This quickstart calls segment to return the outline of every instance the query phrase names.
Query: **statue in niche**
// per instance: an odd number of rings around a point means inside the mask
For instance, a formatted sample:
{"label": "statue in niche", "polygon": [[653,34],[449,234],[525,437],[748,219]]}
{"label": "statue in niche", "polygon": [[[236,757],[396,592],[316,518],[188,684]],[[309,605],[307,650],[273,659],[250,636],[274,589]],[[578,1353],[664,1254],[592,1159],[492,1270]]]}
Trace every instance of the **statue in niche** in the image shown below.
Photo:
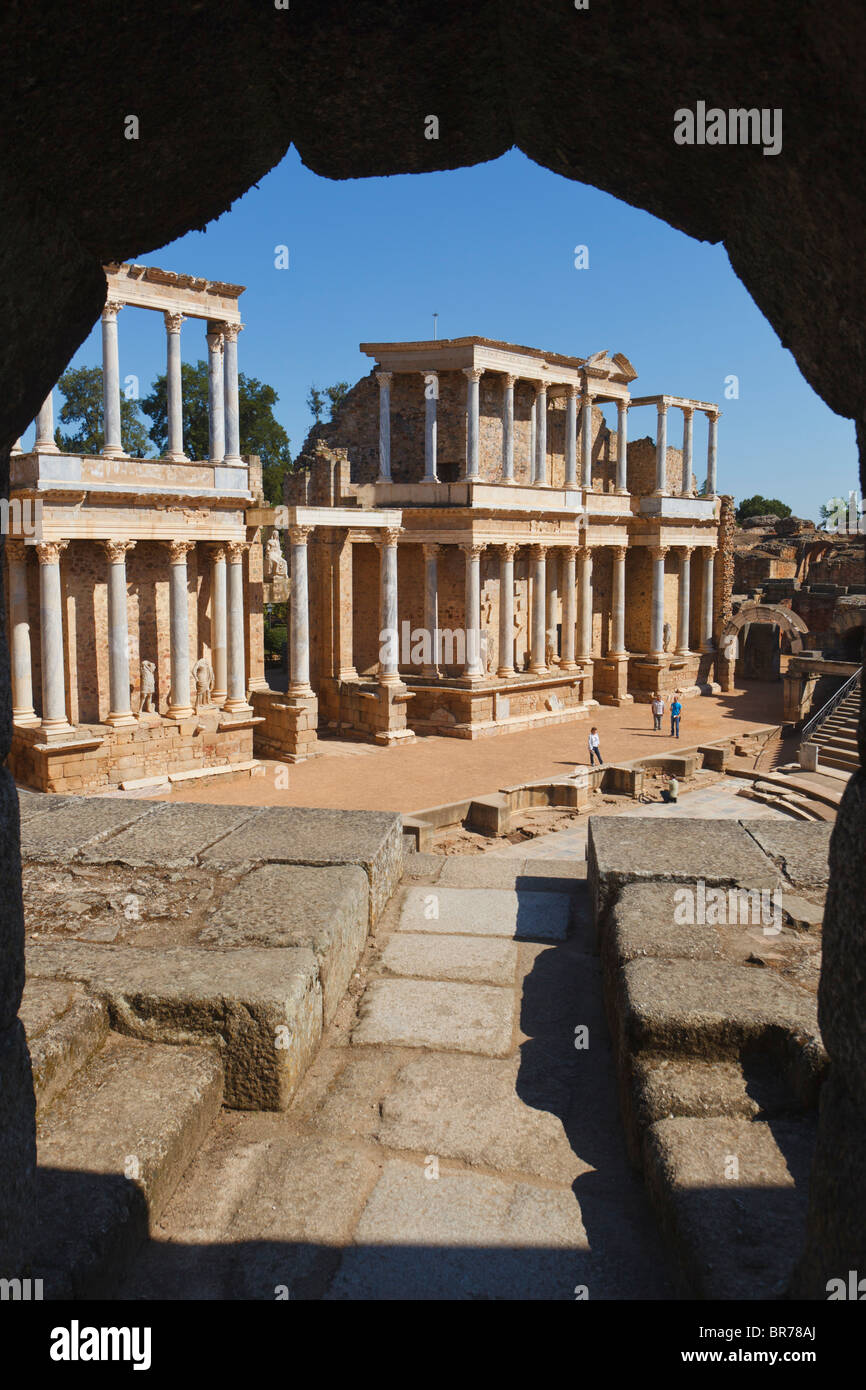
{"label": "statue in niche", "polygon": [[153,701],[155,693],[155,664],[147,660],[142,660],[140,674],[140,698],[139,715],[146,713],[155,713],[153,706]]}
{"label": "statue in niche", "polygon": [[266,549],[266,556],[268,564],[268,571],[267,578],[271,580],[277,578],[288,578],[287,562],[282,553],[278,532],[273,530],[268,539]]}
{"label": "statue in niche", "polygon": [[663,649],[666,653],[670,650],[673,637],[672,625],[667,620],[663,626]]}
{"label": "statue in niche", "polygon": [[559,663],[559,656],[557,650],[557,626],[546,629],[545,638],[545,664],[549,667]]}
{"label": "statue in niche", "polygon": [[211,664],[206,657],[202,657],[194,665],[192,671],[192,677],[195,683],[195,711],[211,706],[211,693],[214,683],[214,672]]}

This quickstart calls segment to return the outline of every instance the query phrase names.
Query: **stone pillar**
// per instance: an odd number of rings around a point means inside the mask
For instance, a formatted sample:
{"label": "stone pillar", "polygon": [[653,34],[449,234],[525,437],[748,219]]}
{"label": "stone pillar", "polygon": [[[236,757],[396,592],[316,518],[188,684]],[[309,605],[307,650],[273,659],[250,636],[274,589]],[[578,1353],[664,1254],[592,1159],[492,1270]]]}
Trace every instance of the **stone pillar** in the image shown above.
{"label": "stone pillar", "polygon": [[19,455],[24,452],[21,438],[19,437],[12,446],[10,451],[11,455]]}
{"label": "stone pillar", "polygon": [[701,652],[709,652],[714,650],[713,637],[714,568],[715,549],[711,547],[705,548],[703,582],[701,625]]}
{"label": "stone pillar", "polygon": [[173,461],[183,462],[187,460],[183,447],[183,410],[180,331],[185,316],[180,313],[164,312],[166,332],[167,354],[166,389],[167,407],[167,457]]}
{"label": "stone pillar", "polygon": [[224,352],[224,397],[225,463],[229,465],[237,465],[241,462],[240,445],[239,398],[238,371],[238,335],[244,325],[238,324],[223,324]]}
{"label": "stone pillar", "polygon": [[579,550],[579,641],[578,659],[582,665],[591,663],[593,658],[593,644],[592,621],[593,609],[592,596],[592,573],[593,559],[591,547],[584,545]]}
{"label": "stone pillar", "polygon": [[570,384],[567,389],[565,433],[565,488],[573,488],[577,487],[577,403],[578,387]]}
{"label": "stone pillar", "polygon": [[693,420],[694,412],[691,407],[682,407],[683,418],[682,474],[681,493],[682,497],[689,497],[693,495],[692,486],[693,446]]}
{"label": "stone pillar", "polygon": [[687,655],[691,652],[689,646],[690,626],[690,596],[691,574],[690,567],[691,563],[692,547],[685,546],[679,548],[680,554],[680,560],[678,582],[678,630],[677,655]]}
{"label": "stone pillar", "polygon": [[42,689],[42,730],[45,738],[55,738],[73,732],[67,718],[66,703],[60,559],[61,552],[67,548],[68,540],[39,542],[35,547],[40,567],[40,614]]}
{"label": "stone pillar", "polygon": [[545,485],[547,481],[547,393],[546,386],[542,385],[539,389],[536,400],[537,417],[536,440],[536,473],[535,480],[537,484]]}
{"label": "stone pillar", "polygon": [[228,696],[223,707],[228,713],[246,713],[251,709],[246,698],[245,637],[244,572],[243,559],[249,544],[245,541],[230,541],[226,543],[227,561],[227,680]]}
{"label": "stone pillar", "polygon": [[620,400],[617,403],[618,420],[617,451],[616,491],[620,495],[628,494],[627,454],[628,444],[627,435],[629,402]]}
{"label": "stone pillar", "polygon": [[31,639],[27,576],[27,558],[28,550],[23,541],[6,537],[5,547],[9,568],[10,661],[12,689],[12,716],[14,724],[30,726],[40,723],[33,706]]}
{"label": "stone pillar", "polygon": [[530,553],[532,572],[532,597],[530,643],[530,674],[547,674],[545,621],[546,613],[546,550],[544,545],[537,543],[530,546]]}
{"label": "stone pillar", "polygon": [[132,713],[130,699],[129,640],[127,597],[126,553],[134,548],[135,542],[127,540],[103,540],[102,546],[109,565],[108,578],[109,702],[109,711],[104,722],[112,726],[123,726],[137,724],[136,718]]}
{"label": "stone pillar", "polygon": [[439,391],[438,372],[423,372],[425,387],[425,482],[437,482],[437,406]]}
{"label": "stone pillar", "polygon": [[170,648],[171,680],[167,718],[177,720],[189,718],[194,712],[190,700],[190,654],[187,558],[188,552],[194,548],[195,542],[191,540],[174,540],[169,543],[170,565]]}
{"label": "stone pillar", "polygon": [[658,402],[657,407],[656,471],[656,482],[655,495],[667,496],[666,475],[667,428],[667,403],[663,400]]}
{"label": "stone pillar", "polygon": [[483,678],[485,670],[482,654],[481,626],[480,577],[480,556],[485,546],[477,542],[471,542],[462,546],[466,558],[465,573],[465,629],[466,661],[463,673],[465,677],[475,680]]}
{"label": "stone pillar", "polygon": [[668,548],[667,546],[656,546],[651,548],[651,554],[653,567],[652,584],[650,655],[656,657],[663,655],[664,649],[664,563]]}
{"label": "stone pillar", "polygon": [[708,454],[706,496],[715,496],[717,491],[717,439],[719,412],[708,414]]}
{"label": "stone pillar", "polygon": [[384,685],[400,684],[399,665],[398,570],[397,557],[398,538],[400,533],[399,528],[387,528],[382,533],[382,539],[377,541],[380,557],[380,632],[387,634],[384,639],[380,636],[382,655],[380,659],[380,683]]}
{"label": "stone pillar", "polygon": [[430,678],[439,676],[439,661],[441,656],[438,626],[438,558],[440,547],[436,544],[424,544],[422,548],[425,565],[424,624],[430,643],[431,662],[422,665],[421,675]]}
{"label": "stone pillar", "polygon": [[592,413],[594,396],[586,391],[583,396],[581,426],[582,443],[581,448],[581,465],[582,471],[581,484],[584,489],[592,489]]}
{"label": "stone pillar", "polygon": [[533,383],[533,399],[530,411],[530,443],[529,462],[530,480],[533,484],[536,480],[537,401],[537,385]]}
{"label": "stone pillar", "polygon": [[104,401],[104,442],[101,452],[106,457],[123,457],[122,441],[117,316],[123,306],[119,302],[107,301],[102,312],[103,385]]}
{"label": "stone pillar", "polygon": [[354,578],[353,573],[353,542],[350,531],[346,527],[335,544],[335,564],[337,576],[337,591],[335,595],[336,617],[336,676],[342,680],[357,680],[357,672],[354,664],[353,643]]}
{"label": "stone pillar", "polygon": [[566,546],[562,553],[562,583],[563,599],[561,671],[575,671],[577,603],[576,580],[576,546]]}
{"label": "stone pillar", "polygon": [[36,418],[36,433],[33,451],[44,453],[55,453],[59,451],[54,439],[53,392],[49,392]]}
{"label": "stone pillar", "polygon": [[502,471],[503,481],[510,483],[514,482],[514,398],[515,376],[506,373],[503,377],[503,436]]}
{"label": "stone pillar", "polygon": [[515,675],[514,656],[515,626],[514,617],[514,558],[517,548],[516,544],[508,542],[499,548],[499,662],[496,675],[501,678],[507,678]]}
{"label": "stone pillar", "polygon": [[210,326],[206,336],[208,348],[208,394],[209,416],[209,458],[212,463],[221,463],[225,455],[225,396],[223,353],[223,335],[219,330]]}
{"label": "stone pillar", "polygon": [[612,605],[612,625],[609,655],[622,655],[625,651],[625,584],[626,546],[612,546],[613,566]]}
{"label": "stone pillar", "polygon": [[289,649],[290,655],[290,677],[288,693],[293,696],[309,696],[313,693],[309,678],[310,670],[309,594],[308,575],[308,539],[314,527],[307,525],[288,527],[291,572]]}
{"label": "stone pillar", "polygon": [[545,619],[546,639],[553,647],[555,655],[559,655],[557,642],[558,594],[558,575],[559,547],[550,549],[550,559],[547,565],[546,621]]}
{"label": "stone pillar", "polygon": [[466,449],[466,466],[465,475],[466,479],[477,479],[479,475],[479,431],[480,427],[479,414],[480,381],[483,371],[479,368],[474,367],[462,369],[467,379],[467,426]]}
{"label": "stone pillar", "polygon": [[227,675],[227,597],[226,554],[225,545],[216,544],[209,548],[212,565],[211,600],[211,647],[214,676],[214,685],[211,696],[214,704],[221,705],[228,696]]}
{"label": "stone pillar", "polygon": [[378,482],[391,482],[390,431],[390,391],[393,373],[386,371],[377,371],[376,376],[379,386],[379,467]]}

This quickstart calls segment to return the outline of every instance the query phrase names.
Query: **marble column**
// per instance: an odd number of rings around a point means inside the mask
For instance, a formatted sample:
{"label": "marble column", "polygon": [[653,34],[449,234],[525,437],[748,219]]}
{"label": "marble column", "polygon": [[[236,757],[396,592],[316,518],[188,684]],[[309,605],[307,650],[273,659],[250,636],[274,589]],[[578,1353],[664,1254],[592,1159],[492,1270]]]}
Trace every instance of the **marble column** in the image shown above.
{"label": "marble column", "polygon": [[177,462],[182,462],[187,460],[183,447],[183,409],[180,331],[185,316],[180,313],[164,312],[166,332],[167,356],[166,387],[167,417],[167,450],[166,457]]}
{"label": "marble column", "polygon": [[565,437],[565,488],[573,488],[577,487],[577,401],[578,389],[576,385],[571,385],[567,387],[566,408]]}
{"label": "marble column", "polygon": [[668,546],[655,546],[651,548],[652,568],[651,632],[650,637],[650,657],[661,657],[664,652],[664,564]]}
{"label": "marble column", "polygon": [[619,655],[625,653],[625,571],[627,546],[613,546],[612,551],[613,560],[612,615],[611,639],[609,655]]}
{"label": "marble column", "polygon": [[677,655],[688,655],[690,651],[689,643],[690,629],[691,558],[692,552],[692,547],[685,546],[679,548],[678,603],[678,626]]}
{"label": "marble column", "polygon": [[536,467],[535,480],[537,485],[546,485],[547,479],[547,393],[546,386],[542,385],[539,389],[536,400],[537,414],[536,443]]}
{"label": "marble column", "polygon": [[516,544],[510,542],[499,546],[499,662],[496,675],[501,678],[509,678],[515,675],[514,656],[515,628],[514,587],[514,558],[517,548]]}
{"label": "marble column", "polygon": [[562,552],[562,586],[563,598],[561,671],[572,671],[576,669],[576,630],[577,608],[576,571],[576,546],[566,546]]}
{"label": "marble column", "polygon": [[5,547],[9,568],[9,590],[10,661],[12,690],[12,717],[15,724],[30,726],[40,723],[33,703],[31,639],[27,575],[27,562],[28,548],[23,541],[6,537]]}
{"label": "marble column", "polygon": [[247,541],[230,541],[226,543],[227,561],[227,682],[228,695],[223,707],[226,712],[243,714],[252,710],[246,698],[245,608],[244,599],[244,556],[248,548]]}
{"label": "marble column", "polygon": [[691,407],[682,407],[683,419],[682,471],[681,496],[686,497],[692,496],[693,439],[693,422],[694,412]]}
{"label": "marble column", "polygon": [[238,335],[244,325],[238,324],[224,324],[222,329],[224,342],[224,414],[225,448],[224,462],[228,465],[237,465],[241,462],[240,443],[238,355]]}
{"label": "marble column", "polygon": [[54,435],[53,392],[49,392],[36,418],[36,431],[33,452],[56,453],[60,451],[55,443]]}
{"label": "marble column", "polygon": [[465,556],[465,637],[466,659],[463,673],[465,677],[476,680],[483,678],[485,671],[482,648],[481,629],[480,572],[480,559],[484,546],[476,541],[462,545]]}
{"label": "marble column", "polygon": [[224,545],[215,544],[209,548],[212,565],[211,577],[211,647],[214,682],[211,698],[215,705],[223,705],[228,693],[227,676],[227,595],[226,550]]}
{"label": "marble column", "polygon": [[194,548],[195,542],[191,540],[174,540],[169,542],[170,570],[170,660],[171,671],[169,702],[167,713],[168,719],[181,720],[191,717],[194,712],[190,696],[190,684],[191,666],[190,655],[187,559],[188,552]]}
{"label": "marble column", "polygon": [[593,659],[593,632],[592,628],[593,606],[592,573],[593,561],[592,548],[584,544],[579,551],[579,626],[578,659],[581,664],[591,663]]}
{"label": "marble column", "polygon": [[225,455],[225,396],[223,350],[223,333],[210,325],[206,337],[208,352],[208,412],[209,434],[209,458],[212,463],[221,463]]}
{"label": "marble column", "polygon": [[533,397],[530,410],[530,436],[529,469],[530,480],[533,484],[536,479],[536,452],[537,422],[537,385],[533,384]]}
{"label": "marble column", "polygon": [[715,548],[705,547],[703,582],[701,623],[701,652],[709,652],[714,650],[713,635],[714,577]]}
{"label": "marble column", "polygon": [[594,396],[586,391],[583,396],[581,426],[581,467],[582,471],[581,486],[585,489],[592,489],[592,419]]}
{"label": "marble column", "polygon": [[12,446],[10,453],[13,455],[19,455],[24,452],[21,438],[18,438]]}
{"label": "marble column", "polygon": [[351,528],[342,528],[333,542],[333,573],[336,585],[334,593],[335,630],[335,658],[334,673],[338,680],[345,681],[359,679],[354,663],[354,603],[353,542]]}
{"label": "marble column", "polygon": [[102,545],[108,565],[109,711],[104,722],[115,727],[137,724],[137,720],[131,709],[130,695],[129,644],[126,561],[127,552],[134,548],[135,542],[128,540],[103,540]]}
{"label": "marble column", "polygon": [[36,543],[35,548],[40,567],[40,624],[42,680],[42,731],[46,738],[55,738],[73,731],[67,719],[63,633],[63,608],[59,557],[68,544],[67,540]]}
{"label": "marble column", "polygon": [[466,464],[465,475],[466,479],[478,480],[480,472],[479,464],[480,426],[480,380],[483,372],[479,367],[463,368],[467,381],[467,424],[466,447]]}
{"label": "marble column", "polygon": [[398,568],[397,550],[400,528],[387,528],[381,534],[381,540],[377,541],[380,557],[380,633],[386,634],[384,638],[380,636],[380,683],[384,685],[395,685],[400,683],[399,666]]}
{"label": "marble column", "polygon": [[391,482],[390,427],[390,391],[393,373],[386,371],[377,371],[376,376],[379,386],[379,467],[378,482]]}
{"label": "marble column", "polygon": [[513,375],[505,374],[503,378],[503,410],[502,423],[503,433],[502,462],[502,470],[503,482],[514,483],[514,390],[516,379]]}
{"label": "marble column", "polygon": [[439,393],[439,380],[437,372],[430,371],[423,373],[425,388],[425,482],[438,482],[437,471],[437,405]]}
{"label": "marble column", "polygon": [[717,488],[717,441],[719,413],[708,413],[708,453],[707,472],[706,495],[712,497],[716,496]]}
{"label": "marble column", "polygon": [[532,594],[530,644],[530,662],[529,671],[533,674],[547,674],[545,621],[546,615],[546,549],[544,545],[537,543],[530,546],[530,551],[532,578]]}
{"label": "marble column", "polygon": [[616,492],[621,495],[628,494],[627,452],[628,448],[628,402],[620,400],[617,403],[618,421],[617,446]]}
{"label": "marble column", "polygon": [[546,621],[545,619],[546,639],[553,649],[553,654],[559,656],[557,636],[559,600],[558,586],[559,574],[559,558],[560,552],[558,547],[552,547],[549,552],[549,559],[547,567]]}
{"label": "marble column", "polygon": [[424,626],[428,637],[431,662],[422,664],[421,675],[428,678],[438,677],[441,654],[438,619],[438,567],[439,545],[427,543],[422,546],[425,568],[424,611]]}
{"label": "marble column", "polygon": [[103,391],[104,401],[104,442],[101,452],[106,457],[123,457],[121,426],[121,411],[118,344],[117,315],[124,306],[118,302],[107,301],[102,312]]}
{"label": "marble column", "polygon": [[290,676],[287,694],[298,697],[306,697],[313,694],[310,682],[310,640],[308,562],[308,539],[314,527],[307,525],[297,525],[288,527],[291,583],[289,606],[289,632]]}
{"label": "marble column", "polygon": [[664,400],[657,403],[656,470],[656,482],[655,495],[667,496],[666,469],[667,437],[667,404]]}

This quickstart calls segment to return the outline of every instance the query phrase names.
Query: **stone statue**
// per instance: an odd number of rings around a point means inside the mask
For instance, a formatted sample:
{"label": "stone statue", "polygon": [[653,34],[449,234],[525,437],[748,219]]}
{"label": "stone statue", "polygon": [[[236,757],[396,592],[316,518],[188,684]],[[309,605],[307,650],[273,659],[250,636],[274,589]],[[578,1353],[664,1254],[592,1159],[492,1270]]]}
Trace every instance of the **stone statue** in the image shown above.
{"label": "stone statue", "polygon": [[146,713],[154,713],[153,702],[155,691],[155,663],[142,659],[140,677],[140,698],[139,715]]}
{"label": "stone statue", "polygon": [[549,667],[559,662],[559,657],[556,649],[557,645],[557,630],[555,626],[546,630],[545,655],[545,664]]}
{"label": "stone statue", "polygon": [[721,656],[727,661],[735,662],[738,658],[738,638],[736,633],[728,633],[723,636],[721,642]]}
{"label": "stone statue", "polygon": [[278,532],[274,529],[268,538],[266,549],[266,554],[268,565],[268,579],[281,578],[288,578],[287,562],[282,553]]}
{"label": "stone statue", "polygon": [[667,653],[670,649],[673,637],[673,631],[670,622],[666,621],[663,625],[663,650]]}
{"label": "stone statue", "polygon": [[491,628],[486,628],[482,635],[485,659],[485,666],[487,674],[495,673],[497,664],[497,639]]}
{"label": "stone statue", "polygon": [[211,693],[214,683],[214,672],[211,664],[206,657],[202,657],[193,665],[192,676],[195,682],[195,707],[197,711],[211,706]]}

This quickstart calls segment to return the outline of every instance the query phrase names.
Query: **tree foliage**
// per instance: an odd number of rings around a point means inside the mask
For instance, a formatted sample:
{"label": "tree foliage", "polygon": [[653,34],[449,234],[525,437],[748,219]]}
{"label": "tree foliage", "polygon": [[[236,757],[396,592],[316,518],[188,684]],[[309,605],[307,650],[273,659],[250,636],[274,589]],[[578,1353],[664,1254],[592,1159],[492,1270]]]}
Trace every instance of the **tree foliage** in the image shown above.
{"label": "tree foliage", "polygon": [[781,519],[791,515],[791,507],[777,499],[769,499],[760,495],[755,495],[741,501],[736,510],[736,519],[738,523],[755,516],[775,515]]}
{"label": "tree foliage", "polygon": [[[59,423],[55,431],[55,442],[63,453],[99,454],[104,444],[104,411],[103,378],[101,367],[81,367],[67,369],[59,379],[58,386],[65,399],[58,415]],[[148,432],[139,414],[137,401],[121,396],[121,443],[125,452],[135,457],[147,456],[148,448]],[[66,432],[60,426],[75,426]]]}

